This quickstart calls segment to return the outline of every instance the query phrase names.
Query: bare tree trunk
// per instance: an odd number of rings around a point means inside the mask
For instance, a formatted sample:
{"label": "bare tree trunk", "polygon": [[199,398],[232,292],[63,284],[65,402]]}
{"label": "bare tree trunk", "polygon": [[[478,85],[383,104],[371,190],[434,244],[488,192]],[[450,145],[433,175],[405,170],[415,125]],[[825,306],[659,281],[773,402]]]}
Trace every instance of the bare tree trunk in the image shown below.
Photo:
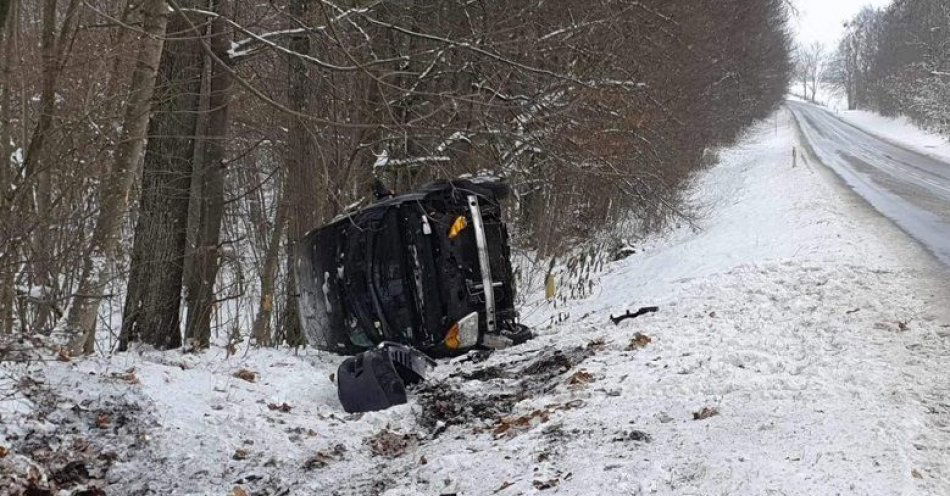
{"label": "bare tree trunk", "polygon": [[42,82],[40,96],[40,113],[25,153],[24,164],[28,173],[33,173],[39,152],[43,147],[48,131],[52,124],[52,119],[55,106],[55,101],[54,97],[56,76],[55,38],[56,10],[57,0],[44,0],[42,17],[43,29],[41,37],[42,65]]}
{"label": "bare tree trunk", "polygon": [[270,326],[274,304],[276,275],[279,261],[280,247],[280,242],[284,235],[287,213],[287,203],[284,198],[287,190],[286,181],[281,187],[280,199],[278,204],[273,227],[266,249],[261,278],[261,294],[257,313],[253,322],[252,334],[258,346],[271,346],[272,335]]}
{"label": "bare tree trunk", "polygon": [[35,224],[30,261],[30,284],[41,288],[41,298],[37,305],[36,317],[33,323],[33,329],[43,330],[47,327],[51,314],[50,305],[45,301],[52,297],[51,251],[49,247],[49,230],[44,228],[48,226],[51,189],[50,169],[46,166],[38,165],[39,155],[43,150],[47,135],[51,128],[55,105],[56,60],[55,49],[56,0],[44,0],[42,12],[42,21],[43,25],[41,39],[42,63],[42,79],[39,104],[40,108],[39,116],[25,153],[24,166],[28,178],[34,179],[32,211],[35,215],[34,220]]}
{"label": "bare tree trunk", "polygon": [[[13,176],[10,162],[11,150],[10,141],[11,137],[10,88],[12,81],[12,69],[14,62],[15,27],[18,17],[18,8],[15,1],[0,0],[0,43],[4,48],[2,72],[0,76],[0,126],[0,217],[0,230],[5,230],[12,219],[11,201]],[[6,233],[0,231],[0,240],[3,246],[0,250],[0,334],[11,334],[13,327],[13,315],[15,291],[14,287],[15,281],[17,243],[7,237]],[[5,36],[8,30],[11,36]]]}
{"label": "bare tree trunk", "polygon": [[[220,232],[224,211],[224,194],[226,139],[228,133],[230,98],[232,83],[229,69],[212,60],[209,103],[210,113],[203,157],[204,163],[198,164],[202,183],[196,248],[193,257],[193,283],[188,295],[188,315],[185,335],[196,347],[203,348],[208,346],[210,338],[210,320],[214,302],[214,285],[219,267]],[[228,60],[227,52],[230,43],[225,28],[225,22],[220,16],[212,21],[210,34],[212,51],[220,61]],[[219,0],[216,11],[225,16],[226,3]]]}
{"label": "bare tree trunk", "polygon": [[14,0],[0,0],[0,44],[3,41],[6,24],[6,20],[10,11],[10,7]]}
{"label": "bare tree trunk", "polygon": [[24,167],[27,177],[35,178],[32,209],[35,224],[30,261],[31,269],[31,284],[42,288],[42,296],[37,305],[37,313],[33,325],[34,329],[45,331],[52,325],[50,321],[57,310],[54,303],[56,297],[58,282],[53,266],[54,252],[50,237],[53,220],[51,213],[52,193],[52,162],[42,164],[42,157],[53,126],[53,119],[56,109],[56,85],[61,69],[61,61],[66,45],[65,41],[77,13],[78,0],[73,0],[68,4],[58,36],[56,32],[57,0],[44,0],[42,12],[42,33],[41,37],[42,69],[39,115],[24,156]]}
{"label": "bare tree trunk", "polygon": [[[289,345],[296,346],[305,343],[300,326],[298,308],[294,258],[298,242],[317,221],[317,214],[314,207],[317,203],[315,196],[317,192],[314,187],[316,171],[312,160],[314,141],[305,121],[297,117],[293,117],[289,127],[287,165],[288,183],[287,198],[289,202],[286,254],[288,271],[285,299],[282,336]],[[289,71],[288,99],[290,108],[298,112],[307,113],[312,94],[313,83],[308,70],[310,66],[298,57],[288,55]],[[309,9],[307,0],[290,0],[289,11],[295,18],[309,20]],[[290,49],[297,53],[310,54],[311,44],[307,35],[293,37],[289,44]]]}
{"label": "bare tree trunk", "polygon": [[[106,108],[106,115],[112,115],[114,111],[120,104],[124,102],[124,95],[120,95],[120,84],[127,76],[123,71],[123,57],[116,53],[111,62],[112,69],[110,70],[108,78],[105,84]],[[143,5],[139,6],[133,5],[133,0],[125,0],[125,4],[120,15],[119,21],[124,25],[128,25],[131,21],[131,17],[136,8],[140,8],[145,16],[147,8]],[[142,32],[134,31],[123,26],[119,26],[115,42],[116,46],[125,46],[130,35],[137,34],[142,34],[148,28],[143,24],[147,21],[143,18]],[[153,66],[153,70],[157,67]]]}
{"label": "bare tree trunk", "polygon": [[0,214],[5,214],[7,190],[10,186],[11,176],[9,172],[10,166],[10,132],[9,91],[11,79],[13,60],[13,53],[12,48],[13,44],[12,35],[9,40],[7,36],[7,21],[10,17],[10,33],[14,34],[13,26],[16,21],[9,15],[11,10],[11,4],[16,0],[0,0],[0,44],[4,49],[3,58],[0,62]]}
{"label": "bare tree trunk", "polygon": [[74,354],[94,352],[96,318],[108,279],[108,263],[114,256],[119,243],[122,220],[128,206],[128,199],[145,143],[157,72],[162,52],[167,21],[167,6],[165,0],[147,0],[143,5],[143,30],[137,63],[133,72],[120,140],[115,153],[115,160],[108,176],[101,182],[101,203],[90,245],[83,257],[82,272],[67,320],[67,329],[73,336],[69,350]]}
{"label": "bare tree trunk", "polygon": [[[209,103],[211,82],[210,74],[212,65],[212,61],[206,50],[203,56],[203,69],[196,128],[198,130],[194,148],[192,177],[188,211],[188,217],[183,275],[184,287],[186,301],[189,307],[192,295],[197,293],[199,284],[198,277],[195,270],[195,254],[199,241],[199,225],[201,218],[201,200],[205,183],[202,178],[207,165],[205,158],[208,136],[210,107]],[[188,338],[186,325],[186,340]]]}
{"label": "bare tree trunk", "polygon": [[[130,341],[141,341],[161,349],[175,348],[181,345],[180,312],[183,267],[194,148],[203,58],[199,28],[181,12],[171,13],[167,31],[176,35],[166,41],[159,70],[162,91],[158,93],[156,110],[150,122],[142,178],[142,197],[134,236],[131,266],[119,343],[119,350],[126,350]],[[183,8],[200,7],[200,1],[180,2]]]}
{"label": "bare tree trunk", "polygon": [[[297,279],[295,259],[297,244],[288,242],[285,248],[286,260],[286,271],[287,271],[285,292],[286,298],[281,321],[282,327],[280,334],[281,339],[288,345],[294,347],[299,347],[308,343],[302,332],[298,303],[299,294],[297,290]],[[279,344],[279,340],[274,344]]]}

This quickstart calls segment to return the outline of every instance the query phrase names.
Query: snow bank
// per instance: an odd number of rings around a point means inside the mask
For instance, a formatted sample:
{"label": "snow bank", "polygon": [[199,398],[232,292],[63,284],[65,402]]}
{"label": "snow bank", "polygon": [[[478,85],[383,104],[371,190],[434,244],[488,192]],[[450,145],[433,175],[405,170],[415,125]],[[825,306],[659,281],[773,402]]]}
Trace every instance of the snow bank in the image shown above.
{"label": "snow bank", "polygon": [[832,89],[821,89],[814,103],[802,98],[796,94],[789,94],[786,98],[790,100],[817,104],[827,108],[841,119],[863,130],[868,133],[893,143],[950,163],[950,140],[941,134],[929,131],[918,126],[905,116],[887,117],[872,111],[862,110],[848,110],[846,101],[840,93]]}
{"label": "snow bank", "polygon": [[[30,387],[0,401],[0,444],[12,452],[0,460],[0,476],[24,486],[29,463],[53,481],[70,461],[85,463],[89,477],[69,478],[63,487],[106,486],[107,494],[183,494],[498,495],[533,494],[933,494],[949,492],[946,369],[948,321],[937,312],[948,296],[929,257],[835,182],[821,166],[802,159],[793,167],[794,130],[784,111],[721,156],[722,163],[696,179],[692,202],[705,213],[698,230],[682,227],[640,245],[636,254],[609,266],[591,297],[555,308],[539,302],[524,311],[541,336],[523,345],[487,356],[475,355],[444,362],[406,406],[364,415],[346,415],[339,407],[331,377],[342,358],[313,351],[252,350],[228,357],[219,350],[200,355],[147,351],[83,360],[1,366],[0,392],[31,378]],[[615,325],[607,317],[655,303],[661,311]]]}
{"label": "snow bank", "polygon": [[833,87],[826,85],[820,85],[813,101],[802,97],[800,91],[801,87],[793,84],[792,92],[787,95],[787,99],[791,100],[817,104],[833,111],[843,110],[847,109],[847,99],[845,93]]}
{"label": "snow bank", "polygon": [[914,124],[906,117],[886,117],[874,112],[859,110],[852,111],[841,111],[837,113],[838,117],[851,124],[869,133],[894,143],[931,156],[950,163],[950,142],[945,136],[922,129]]}

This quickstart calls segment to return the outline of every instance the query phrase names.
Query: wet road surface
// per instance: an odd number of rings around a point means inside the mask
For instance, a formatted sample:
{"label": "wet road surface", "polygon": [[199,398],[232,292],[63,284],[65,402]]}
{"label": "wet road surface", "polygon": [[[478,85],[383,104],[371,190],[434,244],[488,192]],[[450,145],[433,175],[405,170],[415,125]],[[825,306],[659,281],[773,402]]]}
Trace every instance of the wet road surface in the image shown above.
{"label": "wet road surface", "polygon": [[835,172],[847,185],[924,246],[946,265],[950,266],[950,164],[934,157],[907,149],[877,137],[839,119],[825,109],[806,103],[790,101],[786,103],[796,117],[806,143],[817,158]]}

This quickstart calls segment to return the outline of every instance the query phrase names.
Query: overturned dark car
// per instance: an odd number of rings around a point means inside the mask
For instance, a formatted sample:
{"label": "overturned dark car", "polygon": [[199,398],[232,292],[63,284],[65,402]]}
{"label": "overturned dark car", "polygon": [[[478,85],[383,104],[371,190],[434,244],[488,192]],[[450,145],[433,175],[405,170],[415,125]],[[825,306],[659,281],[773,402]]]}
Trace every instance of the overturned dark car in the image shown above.
{"label": "overturned dark car", "polygon": [[507,194],[507,186],[496,180],[459,180],[436,182],[410,193],[383,197],[368,207],[339,216],[327,225],[310,232],[299,246],[297,260],[300,320],[311,346],[342,354],[356,354],[388,342],[405,344],[434,357],[458,355],[476,348],[500,348],[529,339],[531,331],[519,324],[514,306],[515,291],[507,232],[499,203]]}

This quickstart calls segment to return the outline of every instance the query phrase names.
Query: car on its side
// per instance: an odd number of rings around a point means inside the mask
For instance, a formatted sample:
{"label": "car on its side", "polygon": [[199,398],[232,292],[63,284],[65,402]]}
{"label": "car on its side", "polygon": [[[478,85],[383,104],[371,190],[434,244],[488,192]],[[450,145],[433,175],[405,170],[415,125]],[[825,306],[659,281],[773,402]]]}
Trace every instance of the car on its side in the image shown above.
{"label": "car on its side", "polygon": [[357,354],[385,342],[401,343],[418,349],[431,356],[454,356],[479,348],[498,348],[528,340],[531,331],[518,323],[507,230],[502,218],[501,200],[507,195],[507,185],[495,179],[460,179],[436,182],[406,194],[387,195],[365,208],[339,216],[327,225],[310,232],[299,245],[296,260],[301,325],[309,341],[314,347],[342,354]]}

